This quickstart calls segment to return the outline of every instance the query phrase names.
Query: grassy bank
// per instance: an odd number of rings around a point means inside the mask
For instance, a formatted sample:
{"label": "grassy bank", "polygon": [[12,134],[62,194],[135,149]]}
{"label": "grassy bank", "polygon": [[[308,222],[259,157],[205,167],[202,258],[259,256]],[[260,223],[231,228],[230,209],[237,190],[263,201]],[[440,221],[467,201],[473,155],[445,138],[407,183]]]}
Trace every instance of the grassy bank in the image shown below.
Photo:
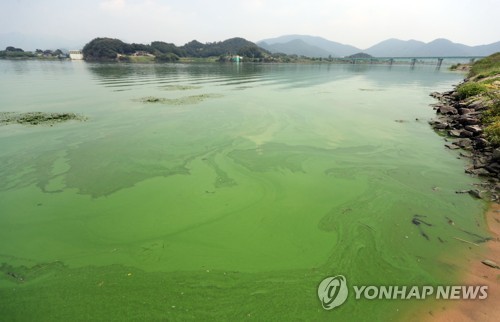
{"label": "grassy bank", "polygon": [[484,179],[480,188],[468,192],[480,198],[485,197],[482,192],[488,192],[489,198],[493,201],[500,202],[500,72],[500,52],[479,60],[471,65],[466,80],[451,91],[443,93],[436,93],[430,94],[440,101],[434,106],[439,116],[437,120],[432,121],[431,125],[439,132],[449,136],[450,140],[447,147],[451,149],[462,149],[470,152],[471,163],[466,167],[465,172]]}
{"label": "grassy bank", "polygon": [[485,135],[489,142],[495,146],[500,146],[500,53],[496,53],[474,63],[471,67],[468,80],[457,88],[457,92],[461,100],[469,101],[480,100],[484,105],[485,110],[482,115],[481,122],[483,123]]}

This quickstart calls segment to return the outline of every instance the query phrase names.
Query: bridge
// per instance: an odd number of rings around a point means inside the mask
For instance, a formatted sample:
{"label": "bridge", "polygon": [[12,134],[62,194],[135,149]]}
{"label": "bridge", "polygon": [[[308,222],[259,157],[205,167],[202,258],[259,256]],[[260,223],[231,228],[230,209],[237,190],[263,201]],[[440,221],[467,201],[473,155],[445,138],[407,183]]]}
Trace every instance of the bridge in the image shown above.
{"label": "bridge", "polygon": [[439,69],[445,59],[465,63],[472,63],[476,60],[486,56],[445,56],[443,57],[370,57],[362,58],[364,57],[354,58],[349,57],[339,58],[332,58],[332,61],[340,63],[361,64],[386,64],[391,66],[394,64],[405,65],[409,65],[413,67],[417,64],[433,65],[436,64],[436,68]]}

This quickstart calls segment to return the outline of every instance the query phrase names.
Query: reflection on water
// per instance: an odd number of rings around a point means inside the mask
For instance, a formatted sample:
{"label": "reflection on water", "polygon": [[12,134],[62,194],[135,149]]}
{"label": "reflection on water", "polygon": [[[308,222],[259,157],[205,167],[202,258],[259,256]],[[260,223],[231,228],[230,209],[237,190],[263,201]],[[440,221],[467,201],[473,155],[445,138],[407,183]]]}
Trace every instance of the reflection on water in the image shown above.
{"label": "reflection on water", "polygon": [[[48,127],[0,126],[0,263],[0,298],[8,298],[6,316],[26,318],[25,306],[34,307],[32,313],[52,318],[82,315],[101,319],[103,298],[116,308],[109,311],[119,319],[130,318],[123,309],[134,303],[149,303],[143,307],[134,306],[134,312],[153,320],[163,319],[240,320],[252,316],[264,320],[288,319],[328,320],[332,318],[316,300],[316,286],[326,276],[343,273],[352,283],[398,285],[449,283],[455,278],[449,265],[439,263],[442,255],[459,251],[455,237],[485,236],[481,202],[453,192],[469,187],[475,180],[462,174],[463,162],[442,147],[442,140],[432,132],[426,121],[432,117],[430,91],[448,89],[461,75],[427,67],[351,65],[223,64],[101,64],[77,62],[0,61],[2,111],[34,110],[75,112],[88,115],[89,121]],[[335,317],[388,320],[415,303],[360,301],[359,306],[347,305]],[[66,305],[55,315],[40,308],[55,306],[64,289]],[[432,225],[420,229],[411,223],[416,214]],[[129,294],[125,297],[114,297],[109,294]],[[11,291],[21,285],[15,295]],[[450,228],[450,218],[456,225]]]}
{"label": "reflection on water", "polygon": [[[320,85],[336,80],[351,78],[356,74],[372,82],[377,86],[391,86],[401,84],[414,83],[418,86],[432,87],[442,82],[443,74],[436,74],[434,70],[427,66],[393,66],[362,64],[349,64],[343,65],[321,64],[312,65],[294,64],[243,64],[239,65],[233,64],[188,64],[184,65],[174,64],[125,64],[96,63],[87,65],[89,69],[103,85],[111,86],[121,84],[167,83],[187,80],[196,84],[211,83],[215,82],[224,85],[254,83],[265,82],[270,85],[278,84],[287,87],[306,87]],[[456,78],[456,74],[449,74],[450,78]],[[414,73],[420,73],[419,77],[415,77]]]}

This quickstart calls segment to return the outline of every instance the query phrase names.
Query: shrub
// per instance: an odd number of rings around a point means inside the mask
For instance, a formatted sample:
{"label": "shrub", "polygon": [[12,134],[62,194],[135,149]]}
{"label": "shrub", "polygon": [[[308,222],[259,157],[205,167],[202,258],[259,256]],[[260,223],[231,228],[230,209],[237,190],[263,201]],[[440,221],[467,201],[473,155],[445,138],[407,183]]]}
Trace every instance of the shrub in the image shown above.
{"label": "shrub", "polygon": [[491,93],[487,93],[491,100],[491,104],[483,113],[481,119],[482,122],[485,126],[484,130],[486,138],[495,146],[500,146],[500,99],[497,94]]}
{"label": "shrub", "polygon": [[119,57],[118,55],[118,61],[123,62],[130,62],[131,60],[129,56],[120,55]]}
{"label": "shrub", "polygon": [[496,120],[500,121],[500,98],[499,96],[491,92],[486,95],[490,98],[490,103],[488,104],[488,108],[482,113],[481,120],[485,125],[498,121]]}
{"label": "shrub", "polygon": [[491,143],[495,146],[499,146],[500,144],[500,120],[496,119],[498,120],[485,127],[484,131],[486,136]]}
{"label": "shrub", "polygon": [[176,55],[172,53],[168,53],[166,54],[161,54],[157,56],[156,56],[155,60],[158,62],[175,62],[179,60],[179,57]]}
{"label": "shrub", "polygon": [[468,82],[461,85],[457,88],[458,97],[459,99],[463,99],[483,93],[487,91],[487,87],[483,84],[478,83],[474,82]]}

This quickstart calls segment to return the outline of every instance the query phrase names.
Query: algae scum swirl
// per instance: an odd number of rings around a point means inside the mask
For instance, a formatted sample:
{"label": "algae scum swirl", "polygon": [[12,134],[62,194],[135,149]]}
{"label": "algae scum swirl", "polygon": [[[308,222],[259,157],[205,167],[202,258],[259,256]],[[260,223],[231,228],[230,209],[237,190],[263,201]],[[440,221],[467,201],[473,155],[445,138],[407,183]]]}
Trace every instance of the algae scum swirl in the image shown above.
{"label": "algae scum swirl", "polygon": [[456,158],[455,152],[444,149],[442,140],[433,133],[426,121],[433,117],[431,91],[446,90],[461,79],[461,75],[426,67],[411,69],[403,66],[178,64],[95,64],[68,62],[0,61],[2,83],[0,112],[39,112],[85,115],[87,122],[65,122],[53,127],[30,127],[14,124],[0,128],[0,314],[8,320],[136,319],[167,320],[388,320],[413,307],[417,302],[351,301],[334,311],[324,311],[316,295],[318,285],[325,277],[341,274],[361,285],[447,284],[457,279],[444,255],[459,254],[463,247],[456,238],[476,243],[487,237],[482,216],[483,204],[467,195],[457,195],[454,191],[469,189],[476,180],[461,173],[465,161]]}

